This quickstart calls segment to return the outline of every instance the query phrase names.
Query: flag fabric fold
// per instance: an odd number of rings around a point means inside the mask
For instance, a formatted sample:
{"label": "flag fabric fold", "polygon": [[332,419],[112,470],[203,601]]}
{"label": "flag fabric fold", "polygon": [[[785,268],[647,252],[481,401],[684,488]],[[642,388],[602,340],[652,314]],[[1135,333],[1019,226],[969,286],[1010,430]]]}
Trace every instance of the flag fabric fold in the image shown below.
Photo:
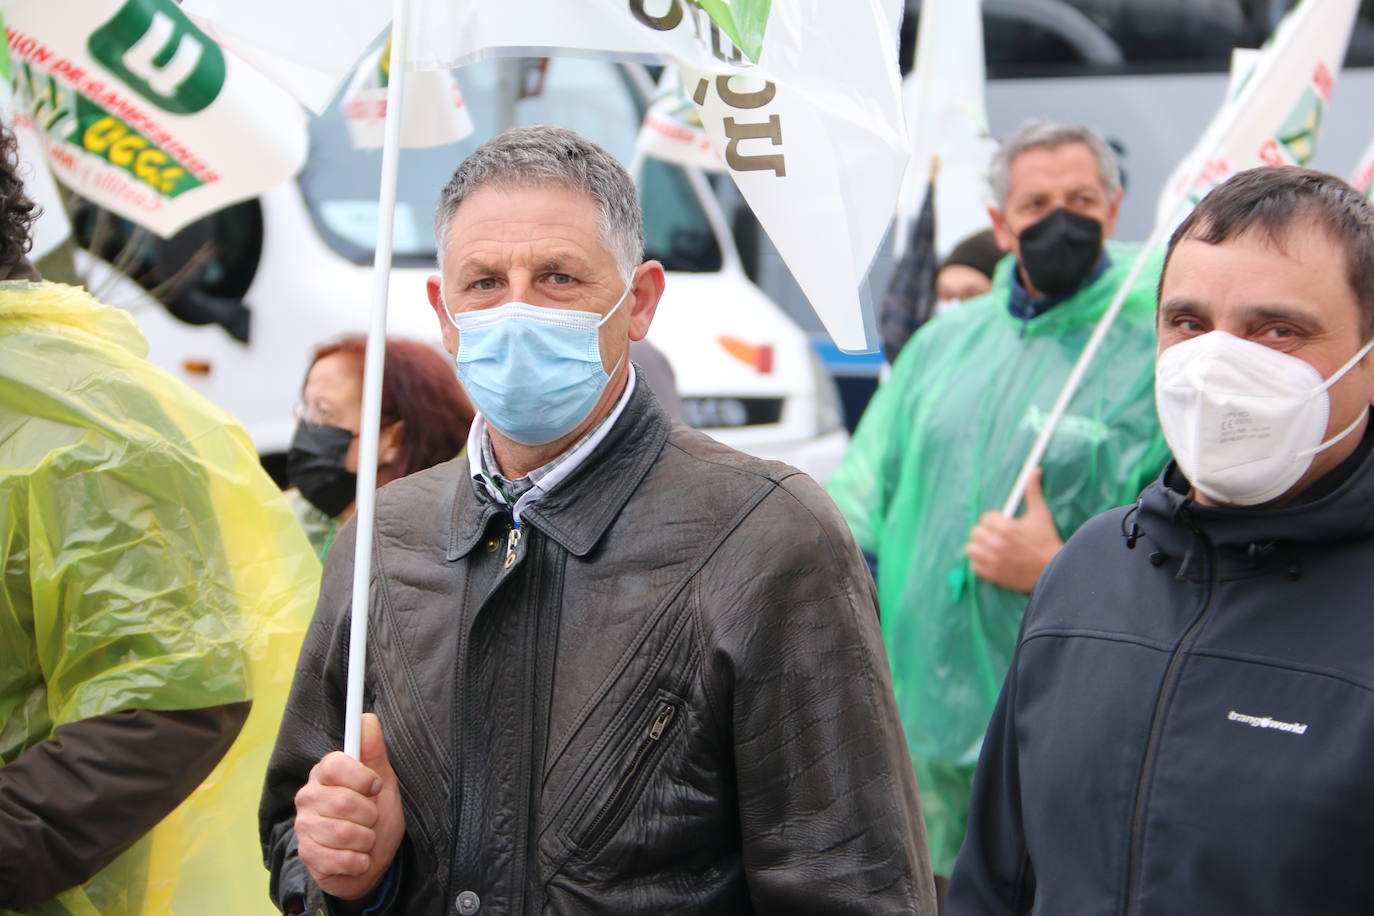
{"label": "flag fabric fold", "polygon": [[647,157],[684,166],[715,172],[725,171],[726,166],[706,132],[694,104],[683,91],[680,72],[672,66],[664,68],[659,80],[656,93],[647,110],[636,141],[636,159]]}
{"label": "flag fabric fold", "polygon": [[[400,145],[407,148],[431,147],[459,142],[474,133],[473,122],[457,83],[448,70],[411,73],[405,83]],[[389,39],[376,50],[368,54],[355,70],[342,98],[342,111],[351,142],[357,148],[378,148],[382,146],[387,107],[390,47]]]}
{"label": "flag fabric fold", "polygon": [[[960,241],[991,226],[986,204],[991,203],[987,180],[988,168],[998,145],[989,134],[985,100],[986,86],[981,3],[968,0],[926,0],[921,4],[914,69],[905,82],[903,96],[912,156],[905,175],[897,210],[899,231],[894,234],[894,251],[900,255],[908,237],[899,228],[910,224],[922,208],[925,193],[935,192],[936,253],[945,255]],[[932,186],[927,181],[936,158],[940,163],[940,181]]]}

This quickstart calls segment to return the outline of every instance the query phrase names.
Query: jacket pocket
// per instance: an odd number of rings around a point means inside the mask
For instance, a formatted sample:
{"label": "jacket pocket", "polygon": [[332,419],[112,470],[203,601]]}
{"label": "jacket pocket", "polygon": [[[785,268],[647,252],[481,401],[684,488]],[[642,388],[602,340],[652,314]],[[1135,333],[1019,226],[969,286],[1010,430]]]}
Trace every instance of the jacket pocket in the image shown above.
{"label": "jacket pocket", "polygon": [[630,755],[609,788],[600,796],[601,801],[584,814],[582,823],[573,835],[574,843],[585,853],[593,852],[614,832],[614,828],[622,821],[661,757],[677,722],[685,713],[681,699],[660,690],[636,733]]}

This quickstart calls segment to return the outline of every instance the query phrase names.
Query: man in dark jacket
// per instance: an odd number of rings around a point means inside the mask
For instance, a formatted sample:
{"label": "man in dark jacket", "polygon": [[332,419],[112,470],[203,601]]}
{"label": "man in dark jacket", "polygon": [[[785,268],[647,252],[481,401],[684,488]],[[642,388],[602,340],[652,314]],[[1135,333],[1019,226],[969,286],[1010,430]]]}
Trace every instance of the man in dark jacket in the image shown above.
{"label": "man in dark jacket", "polygon": [[748,458],[668,419],[626,358],[630,341],[644,338],[664,286],[662,265],[643,261],[639,207],[630,177],[608,153],[568,130],[542,127],[509,130],[466,159],[442,194],[435,222],[442,276],[430,278],[430,298],[466,389],[478,409],[465,457],[389,485],[379,492],[361,761],[340,754],[354,535],[347,527],[335,545],[269,774],[262,810],[264,841],[278,904],[339,913],[455,914],[614,913],[931,913],[932,887],[917,797],[883,654],[871,580],[839,514],[813,481],[784,466]]}
{"label": "man in dark jacket", "polygon": [[969,832],[951,887],[950,912],[958,914],[1230,914],[1367,914],[1374,896],[1374,838],[1367,819],[1374,801],[1374,661],[1374,435],[1367,420],[1374,392],[1374,208],[1340,180],[1307,169],[1279,168],[1242,172],[1211,193],[1173,235],[1159,290],[1157,405],[1175,459],[1135,506],[1104,514],[1080,529],[1047,570],[1031,599],[1016,653],[979,760]]}

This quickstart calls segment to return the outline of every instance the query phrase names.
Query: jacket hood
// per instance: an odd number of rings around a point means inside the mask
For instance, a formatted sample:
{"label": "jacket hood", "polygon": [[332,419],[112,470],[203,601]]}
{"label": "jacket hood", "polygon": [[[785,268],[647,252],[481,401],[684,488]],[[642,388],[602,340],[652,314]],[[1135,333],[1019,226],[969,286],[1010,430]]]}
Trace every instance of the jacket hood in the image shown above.
{"label": "jacket hood", "polygon": [[1277,508],[1225,508],[1199,504],[1188,495],[1192,487],[1172,460],[1158,479],[1145,489],[1133,513],[1122,524],[1129,542],[1133,528],[1169,555],[1178,556],[1188,551],[1195,529],[1206,535],[1218,548],[1252,550],[1252,546],[1273,544],[1318,545],[1374,535],[1374,449],[1367,449],[1361,461],[1338,487],[1318,499]]}
{"label": "jacket hood", "polygon": [[102,304],[82,288],[46,281],[0,280],[0,332],[39,323],[47,327],[59,327],[74,336],[86,337],[105,347],[116,347],[140,358],[146,358],[148,349],[146,340],[130,315],[124,310]]}

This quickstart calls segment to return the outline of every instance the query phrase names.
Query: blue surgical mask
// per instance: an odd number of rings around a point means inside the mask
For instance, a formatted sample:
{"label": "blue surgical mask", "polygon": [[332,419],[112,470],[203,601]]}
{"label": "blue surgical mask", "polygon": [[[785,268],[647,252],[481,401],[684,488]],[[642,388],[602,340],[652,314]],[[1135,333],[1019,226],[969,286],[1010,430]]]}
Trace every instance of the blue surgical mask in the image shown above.
{"label": "blue surgical mask", "polygon": [[621,362],[608,374],[603,367],[599,344],[599,329],[619,308],[631,289],[627,281],[625,292],[604,317],[588,312],[541,307],[516,301],[489,309],[448,316],[461,335],[456,360],[459,379],[482,417],[504,436],[520,444],[533,446],[551,443],[572,431],[591,413]]}

